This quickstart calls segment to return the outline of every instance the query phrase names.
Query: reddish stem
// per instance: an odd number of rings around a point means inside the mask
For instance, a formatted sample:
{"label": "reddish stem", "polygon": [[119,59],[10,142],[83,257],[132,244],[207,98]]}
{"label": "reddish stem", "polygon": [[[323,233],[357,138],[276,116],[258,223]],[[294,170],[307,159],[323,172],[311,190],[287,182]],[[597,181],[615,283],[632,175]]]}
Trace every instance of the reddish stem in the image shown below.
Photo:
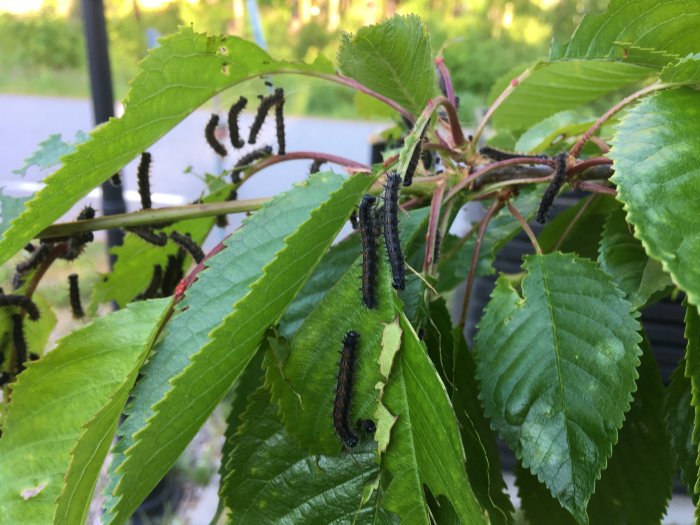
{"label": "reddish stem", "polygon": [[454,107],[456,107],[456,101],[453,86],[451,80],[451,76],[449,70],[444,62],[443,57],[436,57],[435,62],[443,81],[445,89],[445,94],[447,98]]}
{"label": "reddish stem", "polygon": [[604,157],[593,157],[577,163],[571,167],[568,171],[569,176],[570,176],[576,173],[584,171],[589,168],[594,166],[601,165],[612,165],[613,161],[611,159]]}
{"label": "reddish stem", "polygon": [[262,170],[270,166],[284,162],[295,160],[319,160],[336,164],[349,168],[355,168],[367,172],[371,171],[370,166],[350,159],[334,155],[316,152],[302,151],[297,152],[291,152],[284,155],[277,155],[266,158],[247,170],[245,179]]}
{"label": "reddish stem", "polygon": [[465,293],[462,304],[459,324],[463,329],[466,323],[467,314],[475,276],[481,247],[486,230],[489,223],[494,214],[503,206],[503,202],[497,198],[488,209],[484,217],[482,218],[477,237],[475,241],[470,269],[467,279]]}

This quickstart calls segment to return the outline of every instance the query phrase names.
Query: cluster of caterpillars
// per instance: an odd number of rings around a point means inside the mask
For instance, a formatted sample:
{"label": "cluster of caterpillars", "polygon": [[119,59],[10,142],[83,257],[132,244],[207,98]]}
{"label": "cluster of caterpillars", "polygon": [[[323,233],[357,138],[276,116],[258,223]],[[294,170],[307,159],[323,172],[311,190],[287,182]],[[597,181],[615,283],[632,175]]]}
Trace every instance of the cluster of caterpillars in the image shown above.
{"label": "cluster of caterpillars", "polygon": [[[548,213],[552,206],[555,199],[561,188],[566,180],[568,167],[568,155],[565,151],[553,156],[555,166],[554,175],[550,183],[546,189],[540,202],[536,216],[537,223],[543,224],[546,222]],[[526,154],[507,152],[486,145],[479,150],[481,154],[497,162],[502,161],[516,159],[534,159],[551,160],[549,156],[541,154],[530,155]]]}

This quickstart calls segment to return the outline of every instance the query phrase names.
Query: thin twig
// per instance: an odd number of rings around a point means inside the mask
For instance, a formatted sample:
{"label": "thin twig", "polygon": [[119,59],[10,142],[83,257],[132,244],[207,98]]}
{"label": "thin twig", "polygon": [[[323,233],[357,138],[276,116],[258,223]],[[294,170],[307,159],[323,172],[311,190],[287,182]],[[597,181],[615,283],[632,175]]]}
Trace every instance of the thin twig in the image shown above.
{"label": "thin twig", "polygon": [[578,157],[583,147],[590,138],[602,125],[623,108],[639,98],[652,92],[676,86],[678,84],[664,83],[655,83],[640,90],[626,97],[611,108],[598,119],[578,140],[571,148],[569,154],[574,157]]}
{"label": "thin twig", "polygon": [[507,205],[510,212],[513,216],[520,224],[523,230],[529,238],[537,254],[541,254],[542,252],[541,248],[533,231],[525,219],[513,205],[509,200]]}
{"label": "thin twig", "polygon": [[473,135],[472,144],[474,146],[478,145],[481,136],[488,122],[498,107],[506,100],[519,84],[531,74],[532,69],[528,68],[517,77],[511,81],[501,94],[496,99],[491,105],[481,120]]}
{"label": "thin twig", "polygon": [[564,240],[571,232],[579,220],[588,209],[599,196],[595,194],[587,198],[587,199],[569,223],[561,235],[552,249],[553,252],[559,250]]}
{"label": "thin twig", "polygon": [[482,218],[477,237],[475,241],[470,269],[467,279],[465,293],[462,304],[459,325],[463,329],[466,323],[467,314],[475,276],[478,263],[480,250],[488,224],[493,216],[503,205],[502,199],[496,199],[488,209],[484,217]]}

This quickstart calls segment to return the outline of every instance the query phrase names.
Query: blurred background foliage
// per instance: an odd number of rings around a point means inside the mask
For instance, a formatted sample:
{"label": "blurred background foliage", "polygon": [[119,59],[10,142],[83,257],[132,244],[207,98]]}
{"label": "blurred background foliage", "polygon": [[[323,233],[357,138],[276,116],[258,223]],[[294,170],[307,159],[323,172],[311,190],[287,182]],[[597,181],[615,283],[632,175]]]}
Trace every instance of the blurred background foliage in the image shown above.
{"label": "blurred background foliage", "polygon": [[[604,9],[606,0],[282,0],[258,0],[258,9],[268,49],[274,57],[294,60],[311,60],[320,52],[331,58],[336,55],[340,30],[352,32],[363,25],[375,23],[394,14],[417,13],[429,28],[435,52],[444,55],[461,101],[460,113],[466,123],[473,121],[475,112],[484,107],[489,89],[498,78],[515,67],[545,57],[552,38],[563,39],[569,35],[584,13]],[[0,92],[86,97],[88,90],[84,44],[78,0],[0,0]],[[111,62],[116,94],[121,100],[128,90],[128,81],[137,72],[137,63],[155,43],[155,36],[174,32],[180,24],[192,24],[197,31],[234,34],[249,39],[254,38],[247,0],[105,0],[110,42]],[[288,94],[288,109],[291,113],[345,117],[357,116],[352,93],[342,87],[302,78],[284,78]]]}

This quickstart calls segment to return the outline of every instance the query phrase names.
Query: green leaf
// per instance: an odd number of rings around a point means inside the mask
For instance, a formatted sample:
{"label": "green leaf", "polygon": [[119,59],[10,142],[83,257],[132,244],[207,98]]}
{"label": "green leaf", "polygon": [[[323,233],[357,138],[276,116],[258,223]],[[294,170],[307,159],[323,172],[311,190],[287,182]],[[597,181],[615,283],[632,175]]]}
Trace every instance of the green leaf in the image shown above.
{"label": "green leaf", "polygon": [[596,480],[610,456],[634,389],[639,351],[638,323],[630,312],[630,306],[609,276],[592,263],[569,254],[556,253],[526,257],[523,267],[527,274],[522,281],[522,299],[504,277],[500,277],[480,323],[476,341],[477,368],[485,410],[495,428],[528,468],[542,480],[557,499],[581,523],[587,523],[585,510]]}
{"label": "green leaf", "polygon": [[360,242],[356,235],[352,235],[336,245],[331,247],[321,260],[318,266],[306,283],[289,306],[280,321],[280,333],[290,340],[311,312],[321,301],[326,294],[356,261],[361,249]]}
{"label": "green leaf", "polygon": [[209,36],[196,33],[188,26],[182,26],[179,32],[162,39],[159,45],[141,63],[140,73],[132,80],[130,92],[124,103],[125,109],[124,115],[96,128],[91,133],[91,139],[77,147],[76,151],[64,157],[62,167],[45,179],[46,186],[28,203],[24,213],[15,220],[0,242],[0,263],[4,262],[40,231],[60,217],[76,202],[135,158],[216,93],[255,77],[279,73],[332,74],[334,70],[327,60],[318,59],[313,64],[295,63],[274,60],[255,44],[236,37]]}
{"label": "green leaf", "polygon": [[[465,281],[470,268],[478,223],[472,226],[473,232],[469,238],[450,242],[451,236],[443,244],[441,251],[441,258],[438,266],[439,274],[437,288],[438,292],[448,292]],[[508,210],[504,208],[497,213],[490,221],[481,247],[477,269],[477,275],[489,275],[495,272],[492,266],[497,252],[511,240],[521,229],[520,225]],[[530,187],[522,190],[519,195],[511,201],[525,219],[533,218],[542,196],[543,188]]]}
{"label": "green leaf", "polygon": [[81,523],[85,520],[98,474],[106,455],[122,409],[140,366],[152,344],[170,301],[155,300],[136,304],[97,320],[62,339],[56,348],[37,361],[30,363],[14,385],[0,444],[0,504],[3,519],[8,523],[38,524],[55,523]]}
{"label": "green leaf", "polygon": [[679,362],[671,377],[670,383],[666,390],[664,401],[664,409],[666,428],[670,438],[670,444],[673,455],[674,469],[680,469],[680,479],[687,488],[689,494],[693,495],[693,500],[697,505],[697,495],[693,492],[698,475],[696,464],[697,450],[693,443],[694,411],[691,405],[691,380],[685,376],[686,362],[684,357]]}
{"label": "green leaf", "polygon": [[[647,340],[645,339],[634,401],[622,428],[607,467],[596,485],[596,491],[588,505],[589,522],[594,525],[606,525],[612,523],[623,525],[658,525],[661,521],[671,492],[673,471],[669,441],[669,436],[663,423],[663,387],[656,362]],[[517,481],[523,508],[530,522],[540,525],[564,525],[575,522],[570,516],[566,516],[557,502],[535,478],[521,467],[517,472]]]}
{"label": "green leaf", "polygon": [[476,366],[472,354],[468,348],[460,326],[454,328],[454,349],[456,370],[452,400],[454,410],[460,425],[463,445],[467,453],[468,473],[471,485],[482,507],[488,511],[490,520],[494,525],[512,523],[513,506],[510,500],[502,473],[498,447],[495,436],[485,416],[478,398],[478,391],[476,379]]}
{"label": "green leaf", "polygon": [[630,227],[625,220],[625,211],[618,207],[608,216],[601,241],[598,261],[602,269],[609,273],[626,296],[634,309],[638,309],[645,305],[655,293],[665,290],[673,284],[661,267],[659,262],[649,258],[646,254],[642,245],[633,235]]}
{"label": "green leaf", "polygon": [[584,257],[594,260],[598,257],[598,249],[605,222],[609,214],[618,207],[618,203],[611,197],[599,194],[583,198],[573,206],[567,208],[546,224],[538,236],[538,242],[544,252],[560,250],[565,253],[572,252]]}
{"label": "green leaf", "polygon": [[[391,430],[391,439],[382,459],[382,467],[391,477],[384,496],[384,507],[399,515],[402,524],[428,523],[427,508],[423,492],[423,484],[427,486],[434,496],[444,495],[448,499],[462,522],[466,524],[487,523],[488,519],[480,507],[470,485],[464,466],[466,459],[455,416],[446,391],[422,344],[405,316],[401,314],[400,319],[403,336],[401,348],[395,359],[389,380],[384,389],[382,403],[391,414],[397,419]],[[467,470],[472,467],[467,461]]]}
{"label": "green leaf", "polygon": [[573,111],[562,111],[542,120],[530,128],[520,136],[515,146],[515,151],[527,153],[532,152],[543,152],[554,144],[561,145],[567,138],[574,137],[584,132],[594,123],[595,119],[588,115]]}
{"label": "green leaf", "polygon": [[47,170],[59,164],[62,157],[75,151],[76,144],[84,142],[88,137],[88,135],[79,130],[75,135],[75,139],[73,143],[62,141],[62,134],[55,134],[51,135],[45,140],[39,143],[39,147],[31,156],[26,159],[23,167],[12,171],[12,173],[25,176],[27,172],[32,166],[36,166],[42,170]]}
{"label": "green leaf", "polygon": [[224,482],[224,498],[230,513],[228,523],[254,524],[259,523],[300,524],[363,523],[383,523],[375,519],[372,506],[362,507],[363,486],[375,480],[379,471],[376,459],[376,445],[370,441],[359,446],[351,452],[338,456],[321,456],[309,455],[288,436],[267,391],[261,387],[251,398],[239,429],[231,459],[231,470]]}
{"label": "green leaf", "polygon": [[700,217],[697,213],[695,196],[700,180],[700,108],[697,91],[687,88],[658,92],[644,98],[625,115],[618,128],[610,155],[615,173],[612,180],[617,186],[617,197],[625,206],[627,222],[634,226],[634,236],[641,240],[647,254],[661,262],[664,270],[670,274],[673,281],[686,292],[690,304],[700,305],[700,265],[695,263],[700,257]]}
{"label": "green leaf", "polygon": [[420,113],[428,101],[434,94],[436,88],[430,38],[426,28],[416,15],[400,16],[396,15],[380,24],[360,28],[354,36],[343,32],[338,53],[338,65],[341,72],[373,90],[393,100],[415,115]]}
{"label": "green leaf", "polygon": [[[698,449],[700,445],[700,316],[696,307],[692,305],[686,305],[685,330],[685,337],[687,341],[685,376],[689,379],[691,388],[691,405],[693,409],[693,420],[692,443],[694,449],[695,469],[695,485],[691,493],[695,496],[700,495],[700,477],[697,470],[700,463],[700,454],[698,454]],[[700,511],[696,502],[696,522]]]}
{"label": "green leaf", "polygon": [[4,188],[0,188],[0,236],[10,227],[12,221],[21,214],[29,197],[12,197],[4,194]]}
{"label": "green leaf", "polygon": [[128,517],[167,471],[249,362],[269,326],[277,321],[347,220],[351,210],[375,179],[361,174],[348,178],[332,173],[318,173],[288,192],[270,201],[224,242],[226,248],[207,261],[207,269],[201,272],[177,307],[163,338],[143,371],[143,377],[134,390],[133,400],[127,408],[128,417],[120,430],[122,438],[115,450],[115,459],[111,468],[111,497],[108,503],[107,523],[120,522]]}
{"label": "green leaf", "polygon": [[660,1],[656,0],[612,0],[604,13],[586,15],[579,25],[569,43],[553,50],[551,59],[596,58],[610,58],[625,59],[623,48],[629,46],[660,51],[681,56],[700,50],[700,45],[696,36],[696,30],[700,22],[700,4],[695,0]]}
{"label": "green leaf", "polygon": [[661,80],[665,82],[672,83],[697,84],[700,80],[700,53],[690,54],[677,62],[668,64],[662,71],[660,75]]}
{"label": "green leaf", "polygon": [[288,431],[298,440],[302,447],[314,453],[337,454],[341,446],[341,442],[335,432],[332,417],[337,381],[339,356],[343,346],[343,339],[348,331],[353,330],[360,334],[355,371],[350,422],[372,418],[378,401],[378,394],[374,387],[381,378],[378,363],[383,326],[391,322],[395,316],[389,270],[382,257],[379,264],[377,297],[379,306],[374,310],[364,307],[360,290],[362,272],[360,263],[353,265],[312,311],[294,337],[289,355],[278,374],[275,367],[268,367],[268,384],[272,384],[273,398],[278,402]]}
{"label": "green leaf", "polygon": [[[632,64],[601,60],[570,60],[559,62],[541,62],[534,65],[531,75],[523,80],[513,92],[494,113],[493,122],[497,128],[512,129],[525,129],[538,123],[544,118],[564,110],[570,110],[627,86],[635,84],[653,74],[653,70]],[[510,81],[523,70],[513,72],[494,85],[489,97],[492,101],[499,95]]]}

